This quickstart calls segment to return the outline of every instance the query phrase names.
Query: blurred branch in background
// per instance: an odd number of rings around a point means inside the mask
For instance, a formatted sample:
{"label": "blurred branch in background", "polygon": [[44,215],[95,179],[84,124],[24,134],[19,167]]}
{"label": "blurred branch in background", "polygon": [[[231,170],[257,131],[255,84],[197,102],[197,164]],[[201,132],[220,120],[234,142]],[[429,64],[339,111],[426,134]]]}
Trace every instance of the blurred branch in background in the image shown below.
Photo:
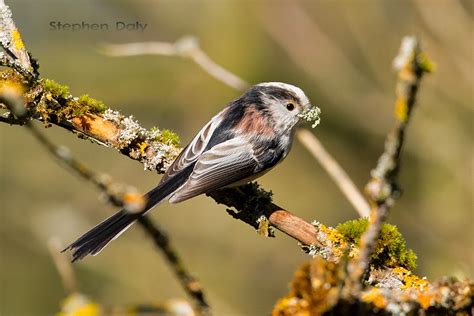
{"label": "blurred branch in background", "polygon": [[371,178],[365,189],[372,206],[370,224],[361,239],[359,256],[348,265],[349,275],[346,284],[352,295],[357,295],[361,289],[364,276],[368,269],[371,256],[381,232],[382,225],[388,215],[388,211],[393,205],[400,194],[400,189],[398,183],[398,177],[401,161],[401,152],[404,142],[406,130],[416,99],[416,95],[423,75],[432,71],[433,65],[422,49],[420,41],[416,37],[408,36],[403,39],[398,56],[394,59],[393,66],[397,73],[398,79],[396,87],[395,113],[396,125],[388,135],[385,144],[385,150],[379,159],[377,165],[371,172]]}
{"label": "blurred branch in background", "polygon": [[[200,66],[204,71],[223,83],[237,90],[242,91],[250,87],[250,84],[213,61],[200,47],[197,38],[191,36],[187,36],[177,40],[175,43],[163,42],[149,42],[118,44],[102,44],[100,51],[106,55],[114,57],[121,56],[153,55],[176,56],[190,59]],[[305,130],[297,131],[297,137],[303,145],[318,161],[326,171],[362,218],[369,215],[369,206],[365,199],[347,174],[333,157],[328,152],[314,134]]]}
{"label": "blurred branch in background", "polygon": [[178,56],[190,59],[198,65],[209,74],[218,80],[237,90],[241,91],[248,88],[249,84],[213,61],[199,46],[198,39],[192,36],[187,36],[181,38],[174,43],[164,42],[146,42],[138,43],[116,44],[103,44],[101,52],[106,55],[115,57],[120,56],[153,55]]}
{"label": "blurred branch in background", "polygon": [[210,307],[205,297],[202,284],[192,276],[183,263],[175,248],[170,241],[168,236],[157,224],[153,223],[148,216],[142,216],[138,221],[147,234],[152,238],[156,246],[163,254],[167,262],[177,277],[183,288],[198,308],[199,315],[211,315]]}
{"label": "blurred branch in background", "polygon": [[98,316],[102,315],[119,316],[145,315],[176,316],[198,316],[202,315],[195,312],[193,308],[187,301],[178,299],[171,299],[161,303],[156,302],[152,303],[135,305],[110,307],[101,305],[91,299],[85,294],[80,291],[77,282],[72,265],[67,255],[60,253],[64,246],[57,238],[53,237],[48,240],[48,248],[56,268],[61,278],[67,297],[61,302],[61,311],[55,316],[68,316],[77,315]]}
{"label": "blurred branch in background", "polygon": [[76,277],[73,270],[71,262],[69,260],[67,255],[61,253],[61,250],[64,249],[64,245],[62,245],[59,239],[55,237],[51,237],[48,241],[48,248],[56,268],[59,274],[65,290],[67,294],[78,292],[78,286]]}
{"label": "blurred branch in background", "polygon": [[[348,111],[348,109],[356,109],[357,105],[362,103],[369,107],[373,113],[377,113],[380,104],[387,104],[391,101],[382,93],[376,89],[377,83],[370,79],[357,67],[352,63],[343,50],[338,47],[334,39],[329,35],[315,22],[309,16],[305,9],[296,1],[290,1],[266,8],[261,16],[262,26],[271,38],[286,52],[293,63],[312,78],[319,91],[327,100],[331,100],[331,105],[337,107],[342,115],[346,115],[349,121],[355,121],[362,127],[368,129],[375,134],[383,134],[384,123],[379,120],[372,120],[368,125],[366,113],[358,111]],[[341,76],[335,80],[325,74],[329,73],[345,73]],[[289,19],[293,22],[287,25],[278,21]],[[345,93],[334,93],[337,91],[345,91]]]}
{"label": "blurred branch in background", "polygon": [[297,137],[299,140],[310,152],[318,161],[328,173],[333,180],[338,186],[361,217],[369,217],[370,206],[345,171],[327,151],[318,139],[308,130],[303,129],[297,132]]}

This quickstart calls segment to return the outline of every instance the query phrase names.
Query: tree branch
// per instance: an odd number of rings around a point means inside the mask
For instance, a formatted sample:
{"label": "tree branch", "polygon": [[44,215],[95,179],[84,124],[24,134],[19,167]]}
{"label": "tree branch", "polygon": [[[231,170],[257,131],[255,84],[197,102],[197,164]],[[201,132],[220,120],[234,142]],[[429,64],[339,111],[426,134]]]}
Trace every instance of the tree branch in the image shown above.
{"label": "tree branch", "polygon": [[371,178],[366,187],[366,191],[372,206],[370,224],[361,238],[360,253],[356,260],[350,262],[348,269],[350,273],[346,285],[352,295],[359,293],[363,283],[361,282],[369,266],[370,259],[381,231],[382,225],[388,215],[390,209],[399,195],[398,175],[401,161],[401,152],[404,141],[406,129],[415,103],[417,91],[424,73],[431,72],[432,64],[422,50],[420,42],[416,37],[408,36],[402,40],[399,54],[395,59],[393,65],[398,74],[398,80],[396,90],[395,114],[396,124],[392,131],[388,134],[385,144],[385,150],[379,159],[377,165],[371,172]]}
{"label": "tree branch", "polygon": [[318,161],[327,172],[361,217],[368,217],[369,215],[370,207],[366,199],[362,195],[348,175],[335,159],[331,156],[318,139],[308,130],[303,129],[297,132],[297,137],[299,140]]}

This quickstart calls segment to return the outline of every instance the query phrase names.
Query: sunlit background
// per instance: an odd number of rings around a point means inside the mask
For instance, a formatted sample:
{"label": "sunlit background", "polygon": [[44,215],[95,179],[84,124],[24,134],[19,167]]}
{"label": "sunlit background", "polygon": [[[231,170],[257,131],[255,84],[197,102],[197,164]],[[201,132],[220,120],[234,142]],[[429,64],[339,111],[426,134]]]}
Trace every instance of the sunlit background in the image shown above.
{"label": "sunlit background", "polygon": [[[100,55],[99,44],[158,40],[172,42],[185,35],[197,35],[203,49],[217,62],[251,83],[282,81],[299,85],[323,112],[322,123],[314,132],[362,189],[383,147],[384,136],[392,125],[395,78],[391,65],[404,35],[413,34],[420,36],[430,57],[437,64],[436,72],[423,79],[416,109],[408,133],[400,181],[404,193],[392,210],[389,221],[397,225],[419,257],[417,273],[432,279],[445,275],[473,277],[472,142],[473,61],[473,7],[470,1],[192,1],[61,1],[7,0],[27,47],[39,61],[41,75],[69,85],[74,96],[86,93],[127,114],[132,114],[146,127],[169,128],[180,134],[184,145],[209,118],[240,93],[211,77],[189,60],[176,57],[150,56],[115,58]],[[53,235],[66,244],[113,212],[113,208],[100,201],[98,192],[90,185],[60,167],[25,129],[1,124],[0,129],[0,315],[50,315],[58,310],[65,291],[45,244]],[[273,240],[258,236],[253,229],[227,215],[224,207],[205,197],[198,197],[177,205],[161,205],[152,215],[169,233],[187,266],[201,280],[216,315],[268,315],[276,300],[287,292],[289,282],[296,267],[308,258],[290,238],[279,233]],[[185,295],[150,240],[135,226],[98,255],[74,265],[81,290],[99,302],[110,306],[159,301]],[[331,226],[355,218],[357,214],[320,166],[300,144],[296,143],[288,159],[259,181],[263,187],[274,192],[274,201],[309,221],[316,220]],[[67,145],[76,157],[90,166],[145,191],[154,186],[161,177],[151,172],[144,172],[141,165],[109,149],[79,139],[66,131],[53,127],[45,132],[57,143]],[[51,21],[110,23],[110,31],[51,31]],[[117,21],[147,23],[145,31],[117,31],[113,29]]]}

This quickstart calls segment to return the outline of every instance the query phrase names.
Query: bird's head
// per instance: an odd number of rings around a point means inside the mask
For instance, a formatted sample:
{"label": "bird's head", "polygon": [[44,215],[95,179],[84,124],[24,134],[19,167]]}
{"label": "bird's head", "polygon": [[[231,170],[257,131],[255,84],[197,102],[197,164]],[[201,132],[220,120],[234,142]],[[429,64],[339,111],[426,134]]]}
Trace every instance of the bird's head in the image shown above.
{"label": "bird's head", "polygon": [[264,112],[272,118],[276,128],[287,130],[293,129],[301,119],[303,114],[309,112],[313,107],[308,98],[301,89],[293,85],[279,82],[268,82],[258,84],[251,88],[248,93],[256,96]]}

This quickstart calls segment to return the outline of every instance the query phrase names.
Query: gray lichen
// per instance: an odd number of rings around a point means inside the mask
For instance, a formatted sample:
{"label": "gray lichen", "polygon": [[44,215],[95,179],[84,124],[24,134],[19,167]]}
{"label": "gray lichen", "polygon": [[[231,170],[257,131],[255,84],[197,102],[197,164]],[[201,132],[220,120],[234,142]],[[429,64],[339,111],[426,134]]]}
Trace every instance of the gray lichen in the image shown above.
{"label": "gray lichen", "polygon": [[306,110],[302,112],[298,115],[301,119],[307,121],[307,122],[311,122],[313,123],[311,127],[314,128],[320,123],[320,117],[321,111],[319,107],[315,106],[314,106],[308,110]]}
{"label": "gray lichen", "polygon": [[177,135],[167,130],[161,130],[155,127],[148,131],[140,125],[136,119],[132,116],[125,117],[117,111],[108,109],[103,113],[103,118],[116,124],[119,128],[119,134],[117,138],[117,143],[116,147],[120,150],[129,149],[130,151],[129,155],[133,158],[139,160],[143,163],[145,170],[155,170],[161,173],[165,172],[180,152],[179,143],[179,139]]}

